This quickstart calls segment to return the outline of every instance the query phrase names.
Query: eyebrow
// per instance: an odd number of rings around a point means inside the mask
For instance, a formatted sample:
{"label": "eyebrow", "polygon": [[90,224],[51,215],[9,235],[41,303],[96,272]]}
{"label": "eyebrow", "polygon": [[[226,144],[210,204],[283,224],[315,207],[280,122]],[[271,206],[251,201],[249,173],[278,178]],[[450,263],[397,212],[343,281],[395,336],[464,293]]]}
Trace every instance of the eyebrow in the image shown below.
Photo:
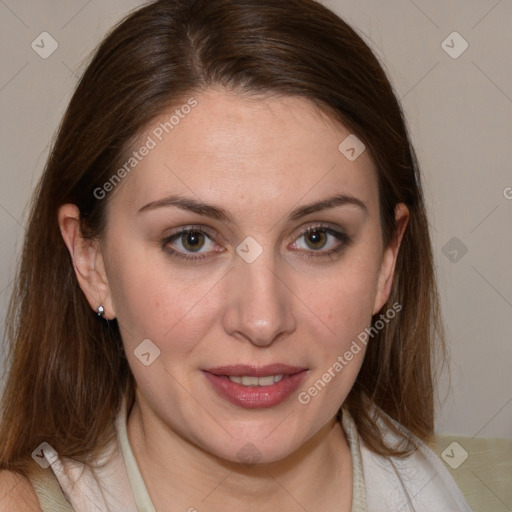
{"label": "eyebrow", "polygon": [[[175,207],[217,220],[232,224],[233,222],[228,211],[220,207],[204,203],[192,198],[188,198],[176,195],[172,195],[165,198],[148,203],[138,210],[138,214],[164,207]],[[362,209],[366,215],[368,211],[366,204],[359,199],[353,196],[345,194],[338,194],[316,202],[301,206],[293,210],[289,216],[289,220],[296,220],[309,214],[339,206],[354,205]]]}

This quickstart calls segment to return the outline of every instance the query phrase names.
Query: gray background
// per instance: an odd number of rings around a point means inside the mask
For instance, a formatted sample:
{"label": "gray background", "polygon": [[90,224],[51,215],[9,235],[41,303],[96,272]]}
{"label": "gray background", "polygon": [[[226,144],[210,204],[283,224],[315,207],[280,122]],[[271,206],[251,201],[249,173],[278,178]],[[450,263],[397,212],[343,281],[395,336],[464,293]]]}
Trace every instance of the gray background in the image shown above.
{"label": "gray background", "polygon": [[[512,140],[512,2],[508,0],[432,0],[332,0],[323,2],[352,24],[380,58],[401,100],[424,175],[425,191],[430,212],[435,257],[451,357],[452,388],[448,393],[446,372],[439,392],[442,399],[437,421],[437,432],[482,437],[512,437],[512,345],[511,341],[512,315]],[[31,0],[0,0],[0,36],[1,40],[0,101],[2,115],[0,145],[0,320],[2,324],[23,237],[29,197],[42,171],[51,141],[87,57],[112,25],[141,2],[133,0]],[[46,31],[58,42],[58,48],[45,60],[30,45]],[[456,31],[470,45],[457,59],[464,40],[449,35]]]}

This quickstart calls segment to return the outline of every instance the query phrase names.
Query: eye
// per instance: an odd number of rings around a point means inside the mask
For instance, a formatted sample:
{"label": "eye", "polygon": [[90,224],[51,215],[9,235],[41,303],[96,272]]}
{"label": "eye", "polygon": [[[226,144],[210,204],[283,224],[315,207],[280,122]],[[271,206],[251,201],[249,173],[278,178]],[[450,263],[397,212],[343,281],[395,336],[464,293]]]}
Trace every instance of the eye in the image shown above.
{"label": "eye", "polygon": [[352,240],[346,233],[329,227],[324,225],[311,226],[302,232],[297,240],[304,239],[305,244],[301,245],[296,242],[294,245],[299,247],[306,257],[328,257],[333,258],[351,244]]}
{"label": "eye", "polygon": [[[207,258],[208,249],[214,249],[215,245],[211,236],[208,231],[201,227],[190,226],[162,240],[162,246],[171,256],[191,260],[199,260]],[[193,256],[186,253],[190,253],[201,254],[201,256]],[[177,249],[172,248],[173,244]],[[204,247],[206,250],[201,252]]]}

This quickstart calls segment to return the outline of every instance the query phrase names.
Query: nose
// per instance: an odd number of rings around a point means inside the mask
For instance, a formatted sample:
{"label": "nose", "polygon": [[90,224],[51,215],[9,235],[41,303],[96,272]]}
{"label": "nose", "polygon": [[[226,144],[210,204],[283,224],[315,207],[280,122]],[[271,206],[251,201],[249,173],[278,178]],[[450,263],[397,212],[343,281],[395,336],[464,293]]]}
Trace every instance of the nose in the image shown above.
{"label": "nose", "polygon": [[226,307],[223,314],[223,325],[226,332],[232,336],[246,340],[259,347],[267,347],[280,337],[294,331],[296,327],[296,321],[292,312],[293,300],[293,293],[286,281],[285,269],[283,265],[276,265],[271,251],[264,251],[258,258],[250,263],[239,257],[235,262],[235,266],[227,277],[227,298]]}

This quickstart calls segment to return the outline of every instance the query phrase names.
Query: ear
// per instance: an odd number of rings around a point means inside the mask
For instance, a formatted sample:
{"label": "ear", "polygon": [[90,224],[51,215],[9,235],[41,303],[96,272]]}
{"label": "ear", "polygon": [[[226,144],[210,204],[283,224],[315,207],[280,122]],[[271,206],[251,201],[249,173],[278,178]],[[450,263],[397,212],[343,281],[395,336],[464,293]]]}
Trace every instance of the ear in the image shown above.
{"label": "ear", "polygon": [[80,226],[80,212],[77,206],[73,204],[65,204],[60,207],[58,213],[58,222],[62,236],[71,256],[75,273],[80,286],[93,310],[96,311],[101,304],[105,311],[104,318],[109,319],[115,318],[115,313],[112,302],[102,253],[99,241],[95,240],[89,240],[83,237]]}
{"label": "ear", "polygon": [[378,313],[388,299],[391,292],[395,267],[398,253],[405,230],[409,220],[409,211],[407,207],[404,203],[398,203],[395,208],[395,217],[396,227],[392,238],[388,246],[384,250],[380,267],[372,315]]}

